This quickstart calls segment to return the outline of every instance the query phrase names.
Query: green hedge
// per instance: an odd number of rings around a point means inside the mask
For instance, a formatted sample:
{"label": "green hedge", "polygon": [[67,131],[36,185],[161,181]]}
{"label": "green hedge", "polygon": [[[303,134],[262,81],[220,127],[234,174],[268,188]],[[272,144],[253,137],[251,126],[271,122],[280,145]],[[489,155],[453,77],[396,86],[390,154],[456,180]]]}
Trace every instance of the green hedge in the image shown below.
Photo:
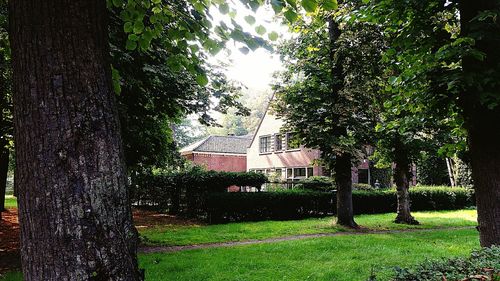
{"label": "green hedge", "polygon": [[[286,191],[253,193],[210,193],[207,200],[207,209],[208,217],[211,222],[238,221],[297,219],[320,216],[333,215],[335,211],[336,200],[334,192],[323,192],[304,190],[290,190]],[[417,187],[410,190],[413,211],[462,209],[474,205],[474,197],[471,190],[463,188],[431,187]],[[353,196],[354,214],[366,214],[396,212],[396,195],[395,190],[371,191],[355,190]]]}
{"label": "green hedge", "polygon": [[296,189],[301,189],[315,191],[326,191],[324,192],[330,191],[335,189],[335,186],[334,181],[331,177],[321,176],[314,176],[304,179],[300,179],[295,186]]}
{"label": "green hedge", "polygon": [[[490,248],[484,248],[477,251],[473,252],[469,258],[454,258],[446,260],[436,261],[426,261],[418,266],[410,269],[405,269],[397,268],[396,271],[395,281],[416,281],[439,280],[500,280],[500,247],[495,246]],[[484,279],[478,277],[483,275]]]}
{"label": "green hedge", "polygon": [[145,171],[139,174],[135,174],[131,179],[132,182],[130,190],[132,200],[136,205],[145,206],[159,210],[174,213],[186,213],[192,215],[196,215],[206,213],[205,203],[206,199],[210,193],[221,193],[226,191],[229,186],[248,186],[260,188],[267,181],[267,177],[263,174],[259,173],[235,172],[228,172],[206,171],[198,167],[193,167],[187,170],[177,171],[163,171],[159,172]]}
{"label": "green hedge", "polygon": [[285,191],[246,193],[213,193],[209,195],[207,202],[208,219],[212,223],[231,221],[243,221],[266,220],[272,219],[279,220],[295,219],[308,217],[323,216],[330,214],[332,203],[332,193],[310,191],[304,190],[287,190]]}

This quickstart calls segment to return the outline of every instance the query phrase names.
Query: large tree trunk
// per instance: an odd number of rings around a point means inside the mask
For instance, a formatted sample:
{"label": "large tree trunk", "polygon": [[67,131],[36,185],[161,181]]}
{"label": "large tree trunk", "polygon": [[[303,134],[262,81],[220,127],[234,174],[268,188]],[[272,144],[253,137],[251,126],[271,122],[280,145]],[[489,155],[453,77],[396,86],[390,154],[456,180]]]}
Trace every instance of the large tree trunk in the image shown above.
{"label": "large tree trunk", "polygon": [[15,0],[10,2],[10,29],[13,69],[13,89],[16,159],[16,176],[15,185],[18,190],[22,264],[25,280],[141,280],[137,262],[137,233],[132,222],[131,207],[128,199],[126,175],[114,94],[111,83],[106,0]]}
{"label": "large tree trunk", "polygon": [[352,186],[351,157],[348,153],[340,155],[336,157],[334,169],[335,173],[335,179],[337,190],[337,223],[340,225],[356,228],[359,227],[354,220],[353,204],[352,197]]}
{"label": "large tree trunk", "polygon": [[468,132],[468,136],[472,170],[478,214],[478,228],[480,232],[480,241],[482,246],[487,247],[495,244],[500,246],[500,114],[500,106],[487,107],[493,103],[485,97],[496,97],[496,103],[500,95],[500,84],[498,83],[500,70],[500,41],[498,35],[500,28],[498,23],[491,24],[492,19],[488,18],[483,21],[473,20],[482,11],[500,9],[500,3],[496,0],[479,0],[477,1],[460,1],[460,15],[462,36],[474,36],[479,29],[482,33],[481,38],[477,38],[475,42],[475,48],[484,53],[487,57],[481,61],[471,56],[465,57],[462,62],[465,76],[474,78],[473,84],[469,84],[460,97],[460,103],[464,113],[465,125]]}
{"label": "large tree trunk", "polygon": [[410,196],[409,192],[411,173],[410,174],[411,164],[407,154],[402,147],[400,142],[396,139],[395,152],[395,156],[394,179],[396,184],[397,194],[397,215],[395,221],[396,223],[411,224],[420,224],[411,214],[410,208],[411,204]]}

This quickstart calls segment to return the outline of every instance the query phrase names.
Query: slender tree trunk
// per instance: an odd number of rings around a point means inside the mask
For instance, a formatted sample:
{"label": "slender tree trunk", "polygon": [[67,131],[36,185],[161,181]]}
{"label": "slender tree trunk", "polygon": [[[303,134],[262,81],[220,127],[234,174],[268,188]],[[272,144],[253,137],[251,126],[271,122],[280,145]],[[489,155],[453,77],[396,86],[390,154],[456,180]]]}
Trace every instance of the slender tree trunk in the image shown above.
{"label": "slender tree trunk", "polygon": [[395,147],[395,160],[394,177],[396,185],[397,193],[397,216],[395,220],[396,223],[411,224],[420,224],[411,214],[410,208],[411,204],[410,196],[409,192],[411,173],[410,174],[411,164],[407,154],[400,143],[399,139],[397,139]]}
{"label": "slender tree trunk", "polygon": [[133,224],[128,194],[123,152],[110,72],[106,0],[16,0],[10,2],[10,31],[12,51],[14,116],[16,152],[16,177],[15,184],[18,191],[22,265],[25,280],[142,280],[137,263],[137,233]]}
{"label": "slender tree trunk", "polygon": [[352,197],[352,187],[351,156],[348,154],[341,154],[343,155],[338,155],[335,161],[334,172],[335,170],[335,180],[337,188],[337,223],[341,225],[350,227],[357,228],[358,226],[354,220],[353,204]]}
{"label": "slender tree trunk", "polygon": [[500,87],[498,83],[500,70],[500,41],[498,35],[500,28],[498,22],[492,24],[490,18],[480,22],[474,18],[483,11],[500,9],[500,3],[496,0],[479,0],[477,1],[460,1],[460,15],[462,36],[474,36],[480,29],[481,37],[476,39],[474,47],[486,55],[485,59],[479,60],[472,57],[464,57],[462,62],[465,76],[474,78],[473,84],[468,84],[465,90],[460,97],[460,103],[464,112],[465,125],[468,132],[469,147],[474,185],[478,214],[478,228],[480,232],[480,241],[482,246],[487,247],[495,244],[500,246],[500,114],[500,105],[490,107],[492,102],[484,99],[488,97],[495,97],[497,103],[500,96]]}
{"label": "slender tree trunk", "polygon": [[1,212],[5,210],[5,199],[7,183],[8,170],[9,162],[9,152],[8,148],[2,147],[0,149],[0,219],[1,217]]}
{"label": "slender tree trunk", "polygon": [[0,221],[2,218],[2,212],[5,211],[5,199],[7,183],[8,170],[9,162],[9,150],[5,146],[1,146],[1,143],[0,145],[0,198]]}

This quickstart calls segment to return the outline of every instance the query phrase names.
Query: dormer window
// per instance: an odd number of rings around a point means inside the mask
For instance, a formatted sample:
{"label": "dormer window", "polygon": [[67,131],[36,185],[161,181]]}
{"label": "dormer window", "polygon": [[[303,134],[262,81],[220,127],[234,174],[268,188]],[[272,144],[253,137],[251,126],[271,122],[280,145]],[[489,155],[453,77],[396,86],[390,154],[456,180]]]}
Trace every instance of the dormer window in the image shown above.
{"label": "dormer window", "polygon": [[271,140],[271,136],[261,136],[259,139],[259,152],[262,153],[268,153],[272,151],[271,148],[272,144]]}
{"label": "dormer window", "polygon": [[275,151],[282,151],[283,149],[283,136],[280,134],[276,134],[275,137]]}

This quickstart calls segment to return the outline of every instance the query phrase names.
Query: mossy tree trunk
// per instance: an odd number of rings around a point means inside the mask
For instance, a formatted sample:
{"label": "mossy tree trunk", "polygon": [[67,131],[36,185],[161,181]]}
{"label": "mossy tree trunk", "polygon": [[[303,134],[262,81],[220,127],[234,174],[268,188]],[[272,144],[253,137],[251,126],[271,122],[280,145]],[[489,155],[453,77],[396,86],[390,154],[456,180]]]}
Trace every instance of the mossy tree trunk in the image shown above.
{"label": "mossy tree trunk", "polygon": [[23,275],[25,280],[142,280],[137,261],[137,232],[132,222],[131,206],[128,197],[126,174],[110,68],[106,0],[16,0],[10,2],[10,29],[13,69],[13,90],[16,157],[15,185],[18,193]]}

